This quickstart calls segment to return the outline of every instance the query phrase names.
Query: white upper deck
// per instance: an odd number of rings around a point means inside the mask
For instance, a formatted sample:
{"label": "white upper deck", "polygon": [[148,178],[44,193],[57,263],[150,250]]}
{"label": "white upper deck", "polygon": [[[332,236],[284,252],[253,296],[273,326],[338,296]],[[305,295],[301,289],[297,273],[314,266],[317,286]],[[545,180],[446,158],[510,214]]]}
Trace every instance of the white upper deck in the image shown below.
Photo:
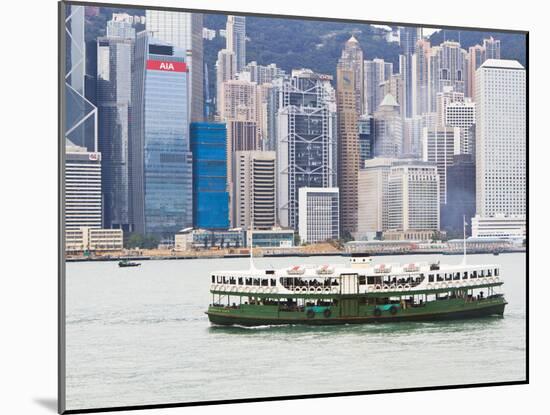
{"label": "white upper deck", "polygon": [[423,262],[402,264],[398,263],[374,263],[370,257],[352,257],[349,264],[299,265],[276,269],[257,269],[252,265],[249,269],[243,270],[216,271],[211,273],[212,291],[275,293],[280,294],[302,292],[306,293],[358,294],[376,291],[397,291],[443,289],[501,283],[499,279],[499,266],[495,264],[469,265],[465,264],[451,265]]}

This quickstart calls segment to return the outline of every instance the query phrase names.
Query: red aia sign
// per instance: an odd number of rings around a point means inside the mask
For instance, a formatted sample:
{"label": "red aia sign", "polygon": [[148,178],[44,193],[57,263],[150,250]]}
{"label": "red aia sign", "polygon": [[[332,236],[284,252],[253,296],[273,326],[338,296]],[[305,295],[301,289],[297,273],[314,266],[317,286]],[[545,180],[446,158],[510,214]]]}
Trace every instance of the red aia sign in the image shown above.
{"label": "red aia sign", "polygon": [[157,60],[147,60],[147,70],[158,70],[172,72],[187,72],[188,70],[186,64],[182,62],[159,61]]}

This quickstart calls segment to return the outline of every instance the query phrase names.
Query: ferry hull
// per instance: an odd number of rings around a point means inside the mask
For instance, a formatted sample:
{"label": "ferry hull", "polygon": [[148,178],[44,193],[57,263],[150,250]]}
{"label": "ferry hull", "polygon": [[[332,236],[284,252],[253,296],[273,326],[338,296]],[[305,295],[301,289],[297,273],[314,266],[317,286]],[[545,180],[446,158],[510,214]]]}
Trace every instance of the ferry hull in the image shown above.
{"label": "ferry hull", "polygon": [[241,313],[226,312],[211,309],[206,313],[209,319],[212,324],[225,326],[232,325],[237,325],[249,327],[267,325],[286,325],[293,324],[316,325],[333,325],[378,323],[412,321],[433,321],[467,319],[494,316],[502,316],[507,303],[503,300],[501,303],[481,304],[477,303],[472,305],[463,304],[462,307],[451,310],[445,311],[440,310],[431,312],[427,310],[423,313],[419,312],[407,312],[407,310],[401,311],[395,315],[367,316],[337,316],[326,318],[323,316],[316,316],[313,318],[308,318],[304,313],[303,317],[286,318],[280,315],[286,313],[278,313],[278,316],[268,316],[248,315]]}

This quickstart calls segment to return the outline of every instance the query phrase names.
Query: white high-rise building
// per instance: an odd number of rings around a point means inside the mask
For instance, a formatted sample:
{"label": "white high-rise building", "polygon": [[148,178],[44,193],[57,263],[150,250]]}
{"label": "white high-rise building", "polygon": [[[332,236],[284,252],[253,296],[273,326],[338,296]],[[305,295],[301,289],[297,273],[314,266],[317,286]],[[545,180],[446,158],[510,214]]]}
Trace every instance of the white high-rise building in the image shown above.
{"label": "white high-rise building", "polygon": [[526,214],[526,141],[527,137],[526,124],[526,75],[524,67],[518,61],[487,59],[476,72],[476,214],[482,217],[501,215],[513,216]]}
{"label": "white high-rise building", "polygon": [[78,146],[66,139],[65,172],[65,230],[78,229],[85,227],[97,229],[102,228],[102,200],[101,177],[101,154],[98,152],[90,152],[84,147]]}
{"label": "white high-rise building", "polygon": [[221,111],[222,103],[222,94],[224,86],[224,82],[234,79],[236,71],[236,61],[234,52],[227,49],[223,49],[218,52],[218,57],[216,63],[216,87],[217,97],[216,102],[218,113],[222,112]]}
{"label": "white high-rise building", "polygon": [[375,159],[366,160],[364,168],[359,170],[358,181],[358,225],[356,239],[373,239],[377,233],[380,233],[387,229],[388,225],[387,208],[388,184],[388,178],[392,163],[397,159],[385,158],[373,158]]}
{"label": "white high-rise building", "polygon": [[412,160],[393,162],[388,178],[388,229],[392,231],[400,231],[405,232],[414,231],[439,231],[440,226],[439,179],[436,166],[431,163]]}
{"label": "white high-rise building", "polygon": [[390,62],[386,62],[382,59],[376,58],[372,60],[364,60],[364,75],[365,79],[364,83],[365,93],[365,102],[366,112],[372,114],[376,112],[385,95],[385,90],[380,86],[391,79],[393,71],[393,64]]}
{"label": "white high-rise building", "polygon": [[234,179],[232,195],[232,226],[236,227],[260,229],[270,229],[274,226],[276,221],[275,180],[275,152],[269,151],[236,151],[233,160],[233,175]]}
{"label": "white high-rise building", "polygon": [[156,39],[164,41],[172,45],[177,48],[184,50],[186,55],[186,63],[189,69],[189,83],[192,88],[188,88],[189,104],[189,117],[192,122],[203,121],[204,114],[203,73],[204,69],[203,52],[203,15],[200,13],[194,13],[175,11],[154,10],[146,9],[146,31],[152,32],[152,36]]}
{"label": "white high-rise building", "polygon": [[328,188],[321,188],[303,187],[299,189],[299,233],[301,241],[311,243],[320,242],[339,239],[340,230],[339,227],[339,189],[334,187]]}
{"label": "white high-rise building", "polygon": [[464,102],[453,102],[446,105],[444,113],[445,121],[445,125],[451,127],[460,127],[460,154],[475,154],[475,103],[468,98],[466,98]]}
{"label": "white high-rise building", "polygon": [[221,91],[218,109],[221,120],[231,120],[252,121],[257,122],[257,114],[258,106],[257,104],[258,92],[256,83],[242,80],[228,80],[221,84]]}
{"label": "white high-rise building", "polygon": [[411,112],[412,116],[419,116],[434,110],[430,107],[431,103],[430,62],[431,46],[430,42],[424,39],[422,39],[417,41],[414,54],[411,59],[411,74],[412,78],[411,95],[412,93],[411,102],[412,107]]}
{"label": "white high-rise building", "polygon": [[252,61],[247,64],[237,75],[238,79],[246,80],[250,82],[255,82],[259,85],[267,83],[271,83],[274,79],[286,76],[285,75],[285,71],[278,67],[274,63],[267,65],[259,65],[256,61]]}
{"label": "white high-rise building", "polygon": [[246,64],[246,18],[243,16],[228,15],[226,27],[226,49],[233,51],[235,53],[236,61],[236,72],[240,72]]}

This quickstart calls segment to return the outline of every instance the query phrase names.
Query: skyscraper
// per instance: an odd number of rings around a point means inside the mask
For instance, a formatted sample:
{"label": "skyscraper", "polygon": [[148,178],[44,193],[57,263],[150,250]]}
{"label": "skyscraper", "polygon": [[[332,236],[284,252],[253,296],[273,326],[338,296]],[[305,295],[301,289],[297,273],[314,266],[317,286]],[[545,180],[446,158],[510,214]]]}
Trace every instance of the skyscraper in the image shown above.
{"label": "skyscraper", "polygon": [[468,54],[465,50],[461,48],[460,43],[451,41],[444,41],[441,45],[432,47],[430,58],[430,80],[431,104],[430,108],[435,108],[437,93],[443,92],[445,87],[452,87],[455,92],[467,94]]}
{"label": "skyscraper", "polygon": [[468,73],[469,77],[468,81],[468,96],[474,99],[476,95],[475,86],[475,74],[477,70],[486,59],[500,59],[500,41],[491,37],[483,40],[483,45],[475,45],[469,48],[469,52]]}
{"label": "skyscraper", "polygon": [[[447,167],[447,172],[446,176],[447,184],[447,203],[441,207],[441,228],[446,231],[461,235],[463,230],[463,222],[464,216],[468,222],[475,214],[475,192],[476,188],[475,177],[475,164],[472,154],[462,154],[454,156],[453,163]],[[470,229],[466,228],[467,232],[470,233]]]}
{"label": "skyscraper", "polygon": [[382,59],[364,60],[365,93],[366,107],[369,114],[376,112],[384,96],[383,91],[380,87],[383,83],[389,80],[393,72],[393,64],[389,62],[386,62]]}
{"label": "skyscraper", "polygon": [[172,236],[181,229],[192,226],[192,155],[190,151],[188,107],[189,93],[188,70],[185,60],[186,52],[165,42],[152,38],[146,31],[139,33],[136,40],[133,70],[132,99],[132,121],[130,153],[131,157],[131,188],[132,192],[131,215],[135,231],[141,233]]}
{"label": "skyscraper", "polygon": [[384,98],[374,115],[374,157],[400,157],[402,153],[403,139],[403,120],[399,112],[399,105],[393,96],[388,93]]}
{"label": "skyscraper", "polygon": [[313,243],[339,239],[340,235],[339,228],[339,188],[315,188],[303,187],[299,189],[299,234],[302,242]]}
{"label": "skyscraper", "polygon": [[355,72],[340,64],[337,68],[337,85],[338,143],[338,185],[341,191],[340,200],[340,227],[342,232],[354,233],[357,229],[357,209],[358,205],[357,192],[357,186],[359,163],[359,145],[358,112],[356,106]]}
{"label": "skyscraper", "polygon": [[405,112],[405,92],[403,80],[403,74],[400,73],[396,74],[392,74],[388,80],[383,82],[380,86],[380,96],[384,97],[389,94],[394,97],[399,106],[399,112],[402,116]]}
{"label": "skyscraper", "polygon": [[276,223],[275,152],[267,151],[239,151],[235,153],[233,167],[233,175],[234,179],[233,188],[232,212],[233,216],[232,223],[234,227],[238,227],[258,229],[271,229]]}
{"label": "skyscraper", "polygon": [[482,217],[498,215],[526,215],[526,141],[527,137],[526,122],[526,76],[524,67],[518,61],[487,59],[476,72],[476,213]]}
{"label": "skyscraper", "polygon": [[79,229],[83,227],[96,228],[102,228],[102,204],[101,181],[101,154],[98,152],[90,152],[84,147],[78,146],[66,139],[65,170],[65,196],[64,205],[65,229]]}
{"label": "skyscraper", "polygon": [[421,39],[416,42],[414,54],[411,60],[412,70],[411,68],[412,85],[410,89],[411,91],[411,116],[419,116],[425,113],[433,111],[431,107],[430,72],[429,66],[431,50],[431,45],[429,41]]}
{"label": "skyscraper", "polygon": [[412,60],[413,55],[415,52],[415,48],[418,40],[422,38],[421,28],[412,26],[408,27],[399,27],[400,44],[404,58],[402,65],[401,72],[403,76],[405,100],[405,113],[402,115],[407,118],[412,116],[412,110],[413,106],[412,102],[413,94],[413,83]]}
{"label": "skyscraper", "polygon": [[391,166],[395,159],[387,158],[374,158],[365,162],[364,168],[359,170],[358,179],[358,220],[357,239],[372,239],[388,229],[388,179]]}
{"label": "skyscraper", "polygon": [[352,70],[354,74],[354,83],[353,87],[355,92],[355,96],[356,102],[355,106],[356,110],[359,115],[363,114],[366,108],[365,93],[365,83],[363,52],[358,41],[354,36],[351,36],[349,40],[346,42],[340,58],[338,64],[339,67]]}
{"label": "skyscraper", "polygon": [[277,126],[277,187],[278,221],[281,226],[298,230],[298,192],[301,187],[334,187],[336,183],[337,165],[336,142],[337,144],[335,92],[330,83],[332,76],[318,74],[308,69],[292,70],[292,76],[287,79],[279,79],[275,81],[278,95]]}
{"label": "skyscraper", "polygon": [[480,65],[484,62],[485,58],[485,49],[480,44],[469,47],[468,72],[468,76],[469,80],[468,85],[468,91],[467,95],[473,99],[475,99],[476,94],[475,89],[475,74]]}
{"label": "skyscraper", "polygon": [[97,137],[97,107],[86,98],[86,47],[84,27],[85,21],[85,6],[67,4],[65,8],[66,12],[65,21],[64,43],[66,56],[65,65],[65,97],[64,110],[65,120],[64,133],[66,138],[76,146],[84,147],[91,152],[96,152],[98,148]]}
{"label": "skyscraper", "polygon": [[168,43],[184,51],[186,62],[189,72],[189,80],[188,99],[190,104],[188,109],[190,122],[202,121],[204,115],[203,68],[204,63],[203,58],[203,40],[202,36],[203,24],[203,15],[200,13],[195,13],[175,11],[154,10],[146,9],[146,29],[154,38]]}
{"label": "skyscraper", "polygon": [[129,172],[130,166],[129,153],[129,123],[132,86],[131,77],[135,32],[128,22],[110,20],[108,24],[107,36],[97,38],[97,103],[99,119],[98,138],[99,150],[102,154],[102,186],[104,197],[104,228],[120,228],[126,232],[130,231],[129,202],[130,193],[129,184]]}
{"label": "skyscraper", "polygon": [[492,36],[483,40],[483,47],[485,54],[485,60],[490,59],[499,59],[501,58],[500,47],[500,40],[494,39]]}
{"label": "skyscraper", "polygon": [[447,203],[447,168],[452,165],[456,154],[460,154],[460,129],[456,127],[443,127],[429,128],[425,127],[423,130],[423,160],[431,163],[437,167],[437,172],[439,176],[440,194],[439,199],[442,205]]}
{"label": "skyscraper", "polygon": [[246,64],[246,18],[243,16],[228,15],[226,27],[226,49],[234,52],[236,59],[236,72],[240,72]]}
{"label": "skyscraper", "polygon": [[191,150],[193,154],[193,227],[213,230],[218,229],[227,229],[229,225],[229,195],[227,187],[226,127],[225,123],[192,123],[190,127]]}
{"label": "skyscraper", "polygon": [[458,101],[447,104],[445,108],[445,125],[451,127],[460,127],[460,154],[475,154],[475,103],[468,98],[463,102]]}
{"label": "skyscraper", "polygon": [[373,117],[369,115],[364,114],[358,118],[359,148],[359,169],[363,168],[366,160],[373,158],[374,146],[374,132]]}
{"label": "skyscraper", "polygon": [[231,227],[237,227],[234,221],[235,215],[233,211],[234,203],[236,197],[233,193],[235,188],[234,183],[234,173],[236,160],[235,155],[237,151],[255,151],[260,150],[260,144],[257,132],[258,129],[255,121],[249,121],[245,119],[241,120],[235,120],[231,119],[226,121],[227,129],[227,178],[230,202],[230,215]]}
{"label": "skyscraper", "polygon": [[285,71],[278,67],[274,63],[267,65],[258,65],[257,61],[252,61],[242,68],[242,71],[237,74],[238,79],[246,80],[251,82],[255,82],[259,85],[267,83],[271,83],[274,79],[285,76]]}
{"label": "skyscraper", "polygon": [[216,63],[216,93],[217,91],[216,106],[219,114],[222,106],[222,95],[224,86],[224,82],[231,80],[235,77],[236,70],[236,66],[235,53],[227,49],[223,49],[218,52],[218,57]]}
{"label": "skyscraper", "polygon": [[258,94],[256,83],[242,80],[228,80],[223,82],[218,111],[222,120],[237,120],[235,119],[257,122],[257,112],[258,106],[257,102]]}
{"label": "skyscraper", "polygon": [[420,161],[405,160],[393,162],[388,179],[388,230],[406,233],[413,231],[439,231],[440,227],[439,184],[439,178],[436,168],[433,164]]}

